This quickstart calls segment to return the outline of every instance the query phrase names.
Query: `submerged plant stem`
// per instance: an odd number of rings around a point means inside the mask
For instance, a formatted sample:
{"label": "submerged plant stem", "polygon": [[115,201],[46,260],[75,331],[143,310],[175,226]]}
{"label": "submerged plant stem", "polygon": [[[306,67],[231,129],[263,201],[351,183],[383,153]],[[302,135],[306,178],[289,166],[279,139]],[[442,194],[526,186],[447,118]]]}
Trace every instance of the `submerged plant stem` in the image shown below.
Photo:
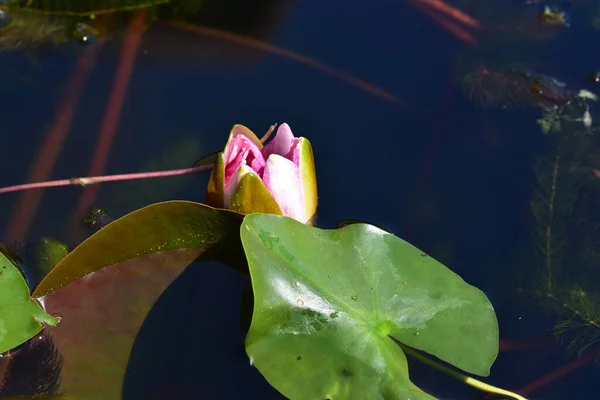
{"label": "submerged plant stem", "polygon": [[[64,98],[57,109],[52,122],[43,140],[38,147],[37,154],[28,171],[27,182],[47,181],[50,177],[68,135],[78,108],[83,91],[95,65],[103,45],[103,41],[98,41],[85,51],[77,60],[65,89]],[[43,197],[43,191],[24,192],[16,202],[11,213],[11,218],[3,235],[12,241],[23,242],[27,236],[30,227],[35,217]]]}
{"label": "submerged plant stem", "polygon": [[415,111],[414,107],[406,101],[400,99],[388,92],[348,73],[325,64],[306,56],[259,40],[225,31],[203,26],[190,24],[184,21],[168,20],[159,20],[157,24],[182,30],[205,36],[217,38],[244,46],[261,50],[262,51],[280,56],[292,61],[302,64],[322,72],[347,83],[365,92],[375,96],[383,100],[394,104],[402,109],[409,111]]}
{"label": "submerged plant stem", "polygon": [[556,199],[556,189],[560,156],[556,156],[553,168],[552,178],[551,197],[549,203],[549,209],[550,221],[546,227],[546,263],[547,285],[547,289],[552,292],[553,284],[552,267],[553,267],[551,255],[552,251],[552,223],[554,219],[554,207]]}
{"label": "submerged plant stem", "polygon": [[[146,10],[143,9],[135,13],[122,43],[121,51],[110,96],[108,100],[102,123],[99,131],[94,153],[90,160],[88,176],[102,175],[105,171],[121,114],[122,106],[127,93],[131,76],[141,41],[144,25],[147,20]],[[81,221],[94,202],[98,192],[98,187],[94,187],[81,193],[70,222],[72,228]]]}
{"label": "submerged plant stem", "polygon": [[527,400],[526,398],[517,394],[491,385],[473,378],[448,367],[440,363],[401,343],[395,340],[395,341],[402,349],[406,353],[426,364],[438,370],[443,373],[463,382],[470,386],[485,392],[511,397],[517,400]]}
{"label": "submerged plant stem", "polygon": [[85,186],[105,182],[155,178],[175,176],[207,171],[212,169],[212,165],[206,165],[197,167],[173,170],[160,171],[123,174],[102,176],[84,177],[66,179],[50,181],[16,185],[8,187],[0,188],[0,194],[33,189],[64,186],[77,185]]}

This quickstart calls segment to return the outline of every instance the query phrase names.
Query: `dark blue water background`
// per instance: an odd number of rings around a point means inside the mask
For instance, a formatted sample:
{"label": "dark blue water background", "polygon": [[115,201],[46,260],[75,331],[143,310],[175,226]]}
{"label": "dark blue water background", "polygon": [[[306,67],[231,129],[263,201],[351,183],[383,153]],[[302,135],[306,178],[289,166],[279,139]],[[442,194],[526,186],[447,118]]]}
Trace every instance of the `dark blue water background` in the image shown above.
{"label": "dark blue water background", "polygon": [[[284,58],[205,38],[198,38],[189,51],[173,51],[177,58],[143,53],[138,56],[106,173],[124,173],[138,170],[183,139],[196,143],[198,155],[170,159],[168,168],[186,167],[197,157],[222,147],[233,124],[241,123],[260,133],[273,123],[287,122],[296,134],[308,137],[314,148],[319,187],[319,226],[332,227],[341,218],[358,218],[381,225],[420,248],[445,260],[449,267],[488,294],[498,313],[502,338],[551,338],[552,321],[541,317],[536,309],[514,299],[514,288],[506,274],[512,259],[507,255],[527,234],[527,219],[532,183],[531,164],[542,139],[534,111],[486,111],[469,102],[459,89],[455,65],[462,54],[475,52],[416,10],[398,0],[370,1],[308,1],[291,3],[272,23],[270,42],[344,70],[403,98],[415,108],[411,112],[364,92],[336,78]],[[164,294],[151,313],[136,342],[125,388],[125,399],[142,399],[159,390],[192,399],[281,398],[250,365],[241,344],[244,335],[239,325],[238,310],[244,280],[217,264],[189,267]],[[27,170],[54,115],[75,60],[84,49],[76,45],[34,52],[40,67],[33,66],[25,53],[1,53],[0,63],[7,76],[1,80],[0,115],[4,166],[0,171],[0,186],[25,182]],[[104,48],[82,95],[77,115],[51,178],[85,176],[114,76],[119,45],[113,43]],[[504,59],[545,67],[543,72],[578,86],[600,63],[595,46],[599,35],[592,30],[579,28],[575,20],[571,29],[550,42],[502,48]],[[513,390],[569,361],[561,352],[525,351],[517,353],[501,353],[488,382]],[[81,191],[79,187],[49,189],[27,239],[50,236],[67,241],[64,226]],[[102,184],[99,203],[117,216],[154,201],[170,199],[202,200],[208,174],[195,177],[176,191],[157,192],[153,198],[126,196],[129,201],[111,207],[105,206],[122,185]],[[593,399],[600,388],[597,367],[589,366],[535,394],[530,399]],[[478,394],[411,361],[413,381],[444,399],[472,399]],[[18,194],[0,196],[0,226],[5,227]],[[498,57],[484,48],[478,50],[481,59]],[[172,343],[155,349],[153,343]],[[424,169],[431,173],[422,179]]]}

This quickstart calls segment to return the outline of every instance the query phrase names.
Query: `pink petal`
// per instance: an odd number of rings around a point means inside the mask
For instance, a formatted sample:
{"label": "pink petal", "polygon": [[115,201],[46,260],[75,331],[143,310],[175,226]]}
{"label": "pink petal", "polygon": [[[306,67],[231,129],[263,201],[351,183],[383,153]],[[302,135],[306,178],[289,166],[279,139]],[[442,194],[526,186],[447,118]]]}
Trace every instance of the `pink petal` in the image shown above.
{"label": "pink petal", "polygon": [[255,171],[260,176],[264,170],[265,161],[259,148],[248,138],[242,135],[237,135],[229,142],[225,151],[225,171],[224,182],[225,186],[228,186],[230,180],[236,171],[243,165],[247,165]]}
{"label": "pink petal", "polygon": [[291,161],[280,155],[273,154],[267,160],[264,171],[263,182],[270,192],[280,207],[284,215],[295,219],[306,224],[305,209],[303,200],[302,187],[298,167]]}
{"label": "pink petal", "polygon": [[295,165],[299,167],[300,157],[300,149],[299,145],[301,138],[294,138],[290,152],[286,157],[287,158],[294,162]]}
{"label": "pink petal", "polygon": [[280,125],[275,135],[268,144],[264,146],[263,151],[264,159],[268,159],[271,154],[276,154],[287,158],[291,151],[294,143],[295,138],[288,124],[284,123],[285,124]]}

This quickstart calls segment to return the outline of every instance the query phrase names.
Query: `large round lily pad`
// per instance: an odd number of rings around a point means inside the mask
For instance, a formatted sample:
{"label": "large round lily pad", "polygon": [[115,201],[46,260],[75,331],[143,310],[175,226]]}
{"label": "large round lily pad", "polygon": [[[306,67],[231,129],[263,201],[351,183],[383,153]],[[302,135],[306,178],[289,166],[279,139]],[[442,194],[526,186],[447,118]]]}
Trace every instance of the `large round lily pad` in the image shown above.
{"label": "large round lily pad", "polygon": [[493,308],[483,292],[469,284],[449,269],[400,238],[367,224],[355,224],[334,230],[324,230],[304,225],[292,219],[274,215],[254,214],[246,217],[241,228],[241,237],[247,257],[254,289],[255,303],[251,326],[246,339],[246,349],[251,361],[273,387],[290,399],[325,399],[348,398],[375,399],[433,399],[410,382],[405,354],[392,338],[407,346],[422,350],[470,373],[486,376],[498,353],[498,325]]}

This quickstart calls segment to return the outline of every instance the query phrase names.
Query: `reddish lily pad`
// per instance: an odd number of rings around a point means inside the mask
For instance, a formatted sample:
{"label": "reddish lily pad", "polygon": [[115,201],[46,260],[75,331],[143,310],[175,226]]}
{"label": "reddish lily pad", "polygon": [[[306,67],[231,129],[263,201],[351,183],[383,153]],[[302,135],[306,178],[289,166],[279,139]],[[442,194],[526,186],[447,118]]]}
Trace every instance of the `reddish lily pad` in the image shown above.
{"label": "reddish lily pad", "polygon": [[150,205],[126,215],[109,224],[91,236],[60,261],[40,283],[34,292],[32,297],[43,297],[81,278],[112,265],[142,256],[174,250],[188,249],[196,251],[198,257],[217,259],[235,268],[243,273],[247,268],[240,242],[239,229],[243,216],[232,211],[217,209],[198,203],[186,201],[168,201]]}
{"label": "reddish lily pad", "polygon": [[34,296],[42,297],[47,309],[60,314],[65,325],[47,330],[63,357],[61,391],[70,396],[92,400],[120,399],[126,370],[134,340],[150,309],[164,291],[190,263],[199,258],[217,259],[235,267],[241,273],[247,268],[240,240],[239,229],[243,216],[234,212],[217,209],[197,203],[185,201],[169,201],[151,205],[131,213],[106,225],[77,247],[58,263],[35,290]]}
{"label": "reddish lily pad", "polygon": [[[86,277],[61,288],[43,298],[47,308],[62,315],[62,320],[58,327],[46,329],[63,358],[60,390],[76,399],[99,400],[121,398],[126,371],[134,341],[151,308],[165,290],[197,256],[197,249],[172,250],[146,255],[104,268]],[[165,348],[163,344],[156,348],[159,352]]]}

